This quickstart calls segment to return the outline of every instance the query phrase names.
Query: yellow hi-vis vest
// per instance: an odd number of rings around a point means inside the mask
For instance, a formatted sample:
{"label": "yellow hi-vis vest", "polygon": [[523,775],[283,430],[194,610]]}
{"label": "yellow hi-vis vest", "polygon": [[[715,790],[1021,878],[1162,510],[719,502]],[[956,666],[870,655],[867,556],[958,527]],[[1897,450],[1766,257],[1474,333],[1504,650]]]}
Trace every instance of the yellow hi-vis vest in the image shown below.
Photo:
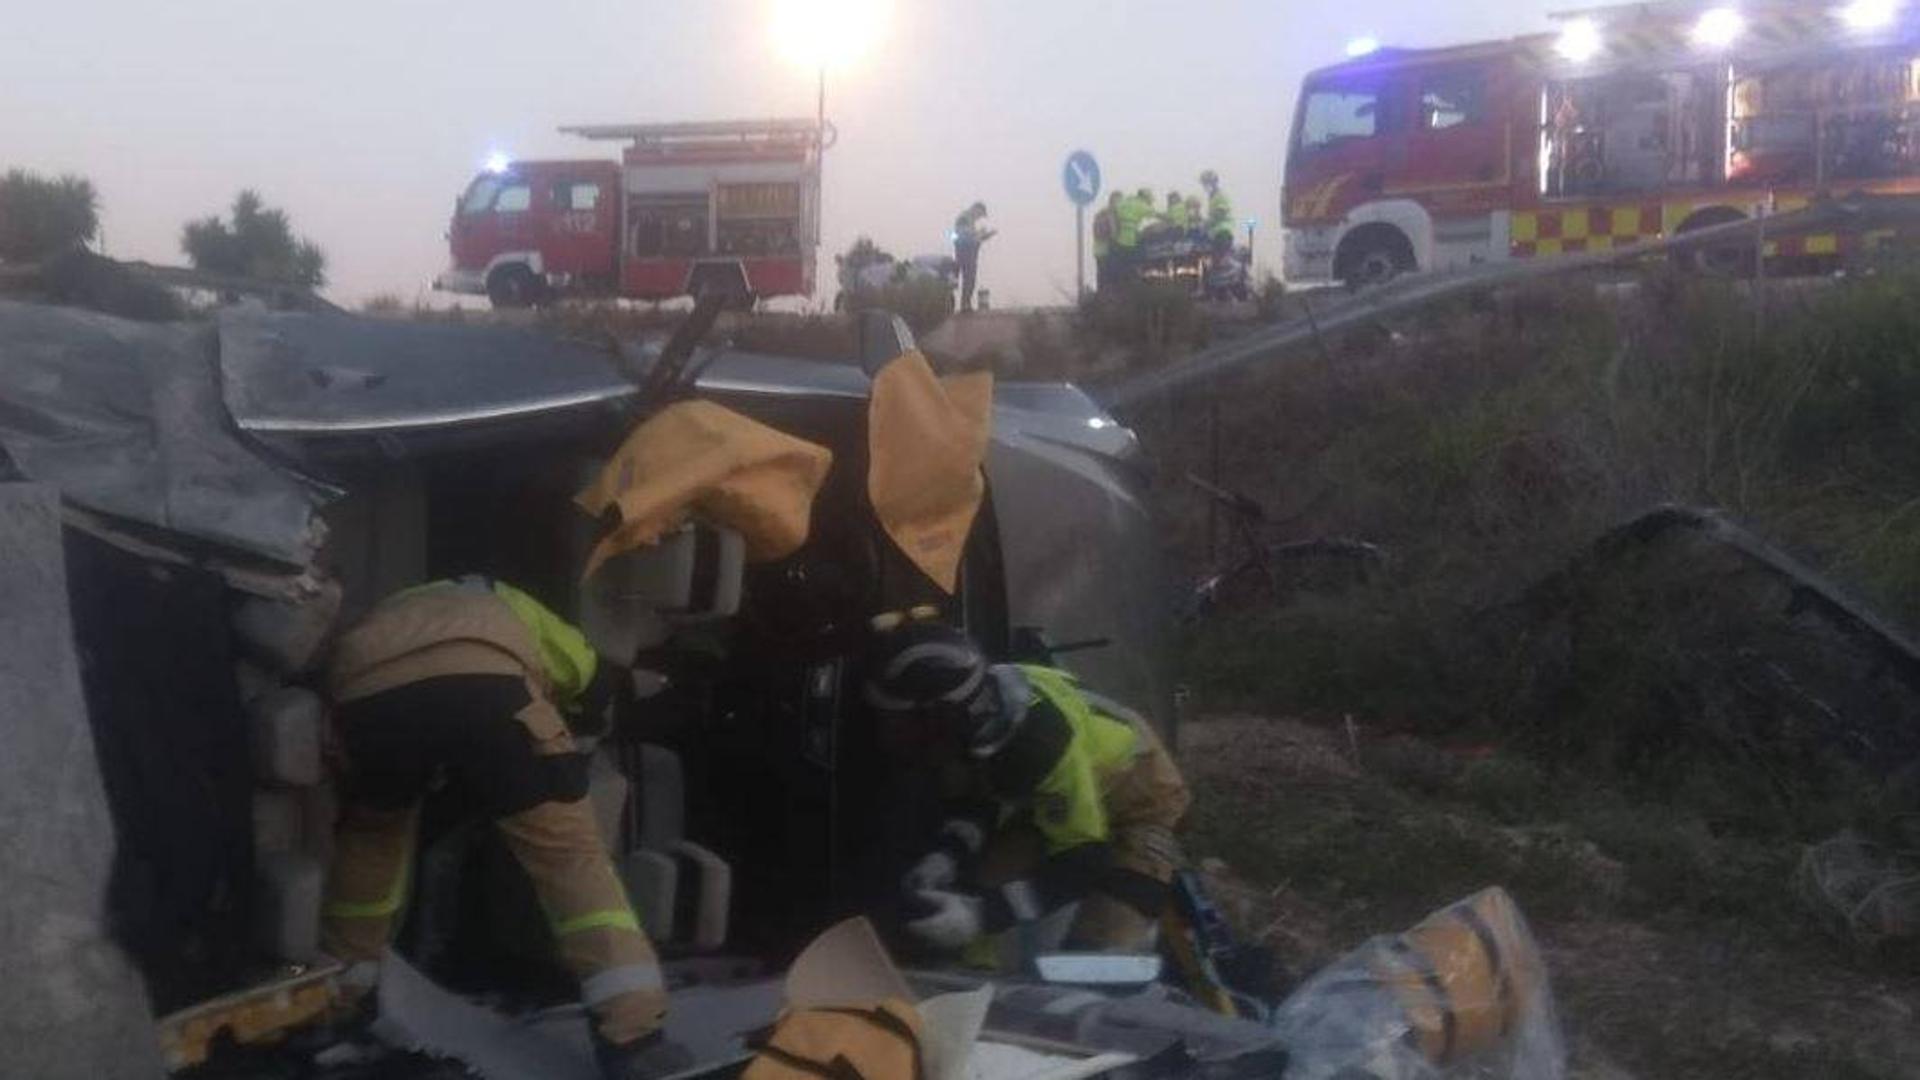
{"label": "yellow hi-vis vest", "polygon": [[1142,227],[1153,212],[1151,205],[1135,196],[1127,196],[1122,198],[1115,212],[1116,224],[1114,244],[1121,249],[1131,249],[1138,246]]}
{"label": "yellow hi-vis vest", "polygon": [[1207,224],[1210,235],[1224,233],[1230,236],[1235,232],[1232,204],[1224,191],[1217,190],[1208,197],[1207,212]]}
{"label": "yellow hi-vis vest", "polygon": [[1033,820],[1050,855],[1089,843],[1104,843],[1110,839],[1110,820],[1103,792],[1113,776],[1133,763],[1141,742],[1130,724],[1096,711],[1079,689],[1072,676],[1058,669],[1024,665],[1020,667],[1034,693],[1061,713],[1072,732],[1068,746],[1034,791]]}

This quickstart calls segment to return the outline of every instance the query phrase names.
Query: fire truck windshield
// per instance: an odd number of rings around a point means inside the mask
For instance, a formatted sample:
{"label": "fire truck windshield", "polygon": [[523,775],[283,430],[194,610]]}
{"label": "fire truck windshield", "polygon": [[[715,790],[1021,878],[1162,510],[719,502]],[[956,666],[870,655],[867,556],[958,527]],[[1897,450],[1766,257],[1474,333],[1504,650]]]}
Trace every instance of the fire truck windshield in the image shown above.
{"label": "fire truck windshield", "polygon": [[475,179],[462,201],[461,212],[468,215],[482,213],[490,209],[501,184],[500,178],[490,175],[485,175]]}
{"label": "fire truck windshield", "polygon": [[1350,86],[1314,90],[1308,95],[1300,135],[1300,149],[1310,151],[1330,146],[1343,141],[1373,137],[1377,133],[1380,104],[1380,91],[1369,87]]}

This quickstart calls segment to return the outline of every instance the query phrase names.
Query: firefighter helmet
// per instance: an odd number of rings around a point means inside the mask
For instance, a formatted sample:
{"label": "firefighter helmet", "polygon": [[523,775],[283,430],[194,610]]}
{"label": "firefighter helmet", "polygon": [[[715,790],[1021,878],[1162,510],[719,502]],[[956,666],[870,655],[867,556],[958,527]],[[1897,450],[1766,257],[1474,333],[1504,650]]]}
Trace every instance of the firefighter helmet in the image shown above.
{"label": "firefighter helmet", "polygon": [[877,637],[866,668],[865,699],[878,710],[895,713],[929,711],[963,713],[974,703],[986,681],[988,661],[966,633],[942,623],[921,621],[907,623]]}

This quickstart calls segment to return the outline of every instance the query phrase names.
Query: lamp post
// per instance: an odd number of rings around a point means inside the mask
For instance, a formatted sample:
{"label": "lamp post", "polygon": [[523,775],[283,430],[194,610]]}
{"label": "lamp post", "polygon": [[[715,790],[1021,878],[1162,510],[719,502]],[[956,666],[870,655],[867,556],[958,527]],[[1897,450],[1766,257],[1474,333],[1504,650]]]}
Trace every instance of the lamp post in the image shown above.
{"label": "lamp post", "polygon": [[878,36],[885,13],[883,0],[774,0],[771,23],[772,34],[776,49],[797,66],[812,70],[816,77],[816,195],[814,228],[816,245],[822,239],[824,230],[824,152],[827,147],[826,94],[829,68],[844,67],[867,50]]}

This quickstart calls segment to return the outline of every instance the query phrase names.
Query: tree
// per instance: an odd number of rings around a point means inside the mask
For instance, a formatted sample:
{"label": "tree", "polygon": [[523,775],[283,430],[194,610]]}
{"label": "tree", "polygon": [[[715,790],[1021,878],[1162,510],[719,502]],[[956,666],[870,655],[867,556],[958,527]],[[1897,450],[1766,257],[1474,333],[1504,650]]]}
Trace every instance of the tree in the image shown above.
{"label": "tree", "polygon": [[0,261],[36,262],[85,245],[98,236],[98,196],[89,180],[71,174],[52,179],[15,168],[0,178]]}
{"label": "tree", "polygon": [[266,206],[256,192],[244,189],[233,200],[230,225],[215,215],[187,224],[183,230],[181,247],[196,269],[213,273],[295,285],[311,289],[325,284],[326,256],[311,240],[295,237],[286,212]]}

